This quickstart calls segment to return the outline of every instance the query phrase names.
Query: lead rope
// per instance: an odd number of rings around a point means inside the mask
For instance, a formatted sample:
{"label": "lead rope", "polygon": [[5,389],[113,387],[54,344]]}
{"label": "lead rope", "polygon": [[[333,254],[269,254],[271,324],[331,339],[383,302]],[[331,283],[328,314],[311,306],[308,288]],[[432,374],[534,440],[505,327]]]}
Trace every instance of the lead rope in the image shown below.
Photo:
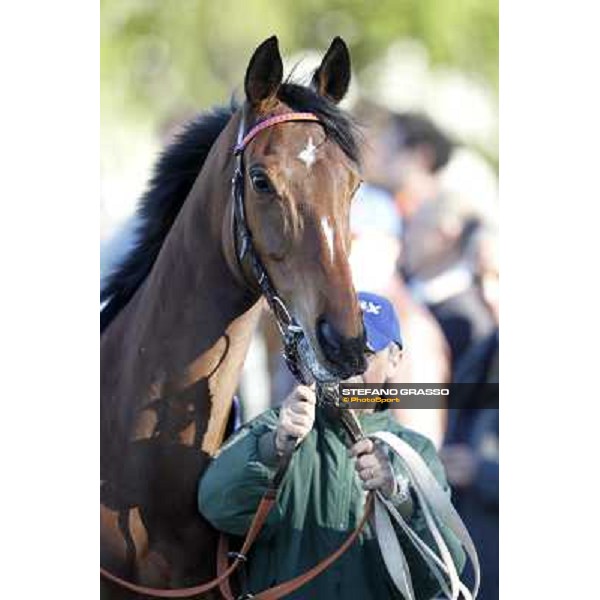
{"label": "lead rope", "polygon": [[[452,600],[458,600],[460,593],[465,600],[473,600],[477,595],[480,583],[480,568],[477,552],[467,529],[445,493],[419,454],[406,442],[390,432],[381,431],[368,437],[385,443],[406,468],[429,530],[439,551],[440,557],[419,537],[403,518],[395,506],[378,491],[374,494],[374,505],[373,526],[387,570],[395,585],[406,600],[416,600],[409,566],[390,519],[391,514],[413,544],[437,580],[443,593]],[[336,384],[317,384],[318,397],[337,408],[339,417],[353,445],[365,437],[361,425],[353,411],[339,407]],[[472,593],[461,581],[451,554],[439,527],[447,527],[452,532],[466,552],[475,569],[475,584]]]}
{"label": "lead rope", "polygon": [[[439,556],[417,535],[390,502],[378,492],[375,504],[375,526],[379,543],[386,566],[396,585],[408,600],[414,599],[410,574],[404,555],[389,519],[389,514],[393,517],[407,535],[438,581],[446,597],[455,600],[462,594],[466,600],[471,600],[477,597],[480,584],[480,567],[477,553],[472,540],[465,526],[450,500],[421,457],[407,442],[389,432],[381,431],[369,436],[373,439],[383,441],[400,460],[405,467],[413,488],[416,494],[428,528],[433,537],[440,554]],[[449,550],[441,532],[441,528],[449,529],[465,550],[475,572],[475,583],[472,592],[461,581]],[[396,578],[394,567],[389,561],[392,554],[399,560],[401,575]]]}
{"label": "lead rope", "polygon": [[[405,466],[429,530],[439,551],[440,557],[419,537],[403,518],[393,504],[386,499],[380,491],[375,492],[373,526],[387,570],[395,585],[407,600],[416,600],[409,566],[390,519],[390,514],[396,520],[427,564],[447,598],[457,600],[461,593],[466,600],[476,599],[480,583],[480,568],[477,552],[467,529],[445,493],[419,454],[406,442],[390,432],[381,431],[369,436],[372,440],[384,442]],[[363,430],[353,410],[339,407],[337,384],[321,384],[317,383],[317,396],[322,402],[335,406],[342,423],[353,445],[365,437]],[[447,527],[465,549],[475,571],[475,584],[472,593],[461,581],[451,554],[439,527]],[[449,579],[450,587],[445,577]]]}
{"label": "lead rope", "polygon": [[[370,492],[366,497],[363,515],[356,528],[336,551],[299,576],[276,586],[255,594],[251,594],[244,590],[237,600],[252,598],[256,600],[277,600],[292,593],[316,577],[342,556],[358,537],[367,523],[372,513],[374,497]],[[337,382],[316,382],[316,393],[320,406],[328,406],[337,405]],[[339,416],[352,442],[355,443],[363,437],[362,429],[356,417],[352,411],[340,411]],[[274,499],[286,473],[294,452],[294,448],[282,455],[275,474],[271,481],[269,488]],[[220,585],[220,590],[225,600],[234,600],[227,578]],[[218,563],[220,570],[225,568],[226,564],[221,551],[221,557]]]}

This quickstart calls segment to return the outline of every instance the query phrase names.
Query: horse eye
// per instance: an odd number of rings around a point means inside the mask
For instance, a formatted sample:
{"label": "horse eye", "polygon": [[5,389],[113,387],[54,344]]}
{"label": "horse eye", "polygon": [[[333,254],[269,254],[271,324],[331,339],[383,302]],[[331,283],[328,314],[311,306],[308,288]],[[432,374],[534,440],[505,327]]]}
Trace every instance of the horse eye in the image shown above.
{"label": "horse eye", "polygon": [[250,174],[252,184],[255,191],[262,194],[273,193],[274,189],[271,183],[265,174],[258,172]]}

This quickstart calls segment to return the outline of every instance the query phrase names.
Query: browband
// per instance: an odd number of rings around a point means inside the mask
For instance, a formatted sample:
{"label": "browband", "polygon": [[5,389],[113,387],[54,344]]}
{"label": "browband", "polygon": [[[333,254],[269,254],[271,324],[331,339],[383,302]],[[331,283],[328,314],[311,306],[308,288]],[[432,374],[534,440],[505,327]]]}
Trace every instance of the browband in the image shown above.
{"label": "browband", "polygon": [[319,122],[319,118],[312,113],[306,112],[290,112],[268,118],[260,121],[250,129],[250,131],[244,136],[242,140],[237,143],[234,150],[234,154],[237,155],[241,153],[255,136],[263,130],[280,123],[291,121],[312,121]]}

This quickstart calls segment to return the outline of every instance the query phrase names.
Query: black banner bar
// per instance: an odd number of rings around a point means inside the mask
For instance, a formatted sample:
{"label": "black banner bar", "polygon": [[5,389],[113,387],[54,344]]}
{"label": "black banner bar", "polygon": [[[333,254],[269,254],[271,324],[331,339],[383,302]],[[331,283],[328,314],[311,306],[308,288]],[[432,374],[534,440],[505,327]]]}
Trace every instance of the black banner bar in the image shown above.
{"label": "black banner bar", "polygon": [[435,384],[403,384],[397,383],[375,384],[339,383],[339,407],[356,409],[387,408],[424,408],[428,409],[437,408],[488,408],[499,409],[499,383],[471,384],[473,383]]}

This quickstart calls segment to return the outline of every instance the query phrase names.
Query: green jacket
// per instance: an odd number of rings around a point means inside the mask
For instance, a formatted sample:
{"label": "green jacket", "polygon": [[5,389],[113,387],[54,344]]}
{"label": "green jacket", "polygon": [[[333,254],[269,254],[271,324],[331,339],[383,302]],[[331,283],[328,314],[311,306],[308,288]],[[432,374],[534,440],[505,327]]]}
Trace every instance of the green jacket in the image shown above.
{"label": "green jacket", "polygon": [[[332,422],[318,410],[314,426],[294,455],[270,515],[249,556],[248,571],[249,590],[255,593],[299,575],[336,550],[356,526],[362,515],[365,495],[344,442],[345,436],[340,424]],[[268,411],[243,427],[226,442],[205,473],[200,483],[198,500],[201,513],[219,530],[238,536],[245,534],[275,468],[267,463],[259,439],[277,426],[278,413],[276,409]],[[395,589],[387,573],[372,529],[367,525],[360,537],[335,564],[288,598],[313,599],[377,600],[403,597]],[[385,411],[363,415],[360,422],[366,434],[385,429],[403,438],[418,451],[444,489],[450,494],[443,469],[432,443],[422,435],[402,427]],[[403,533],[399,533],[412,576],[417,600],[430,599],[439,592],[438,584]],[[417,506],[409,523],[431,547],[436,547],[426,530],[421,512]],[[464,565],[464,553],[454,536],[444,528],[443,533],[455,561],[461,569]],[[400,464],[393,462],[394,468],[400,472]]]}

